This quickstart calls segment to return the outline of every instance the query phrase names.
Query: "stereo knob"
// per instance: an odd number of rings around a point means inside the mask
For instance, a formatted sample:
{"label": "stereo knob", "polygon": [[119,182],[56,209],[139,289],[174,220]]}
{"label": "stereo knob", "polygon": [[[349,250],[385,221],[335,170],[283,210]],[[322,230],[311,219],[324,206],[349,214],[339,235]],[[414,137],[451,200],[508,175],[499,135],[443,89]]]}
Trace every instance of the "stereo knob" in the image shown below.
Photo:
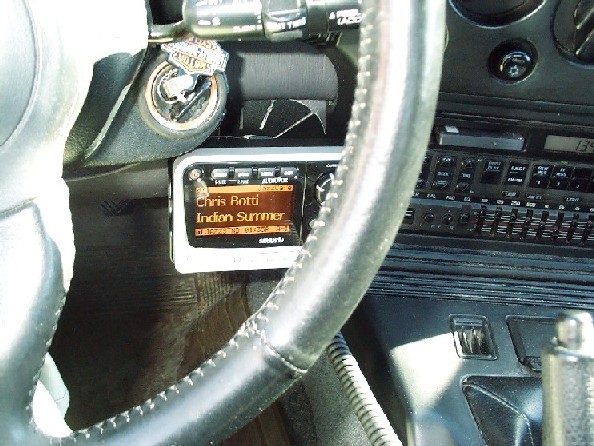
{"label": "stereo knob", "polygon": [[323,204],[330,189],[332,182],[334,178],[334,173],[328,171],[319,177],[315,184],[315,199],[319,204]]}
{"label": "stereo knob", "polygon": [[497,26],[504,25],[523,18],[539,6],[543,0],[455,0],[454,4],[461,14],[478,23],[490,26]]}
{"label": "stereo knob", "polygon": [[589,64],[594,63],[594,2],[591,0],[564,0],[560,2],[556,12],[553,28],[555,39],[560,50],[567,55],[581,62]]}

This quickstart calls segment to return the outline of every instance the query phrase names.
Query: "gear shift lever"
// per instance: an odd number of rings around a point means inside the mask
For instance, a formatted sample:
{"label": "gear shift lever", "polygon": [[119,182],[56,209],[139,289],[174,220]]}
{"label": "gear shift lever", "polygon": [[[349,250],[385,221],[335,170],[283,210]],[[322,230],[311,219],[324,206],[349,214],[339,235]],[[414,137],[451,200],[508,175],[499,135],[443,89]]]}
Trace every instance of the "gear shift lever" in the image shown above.
{"label": "gear shift lever", "polygon": [[559,316],[556,323],[556,337],[545,347],[542,358],[543,371],[542,376],[544,413],[543,442],[544,446],[575,446],[594,445],[594,326],[591,314],[581,311],[564,311]]}

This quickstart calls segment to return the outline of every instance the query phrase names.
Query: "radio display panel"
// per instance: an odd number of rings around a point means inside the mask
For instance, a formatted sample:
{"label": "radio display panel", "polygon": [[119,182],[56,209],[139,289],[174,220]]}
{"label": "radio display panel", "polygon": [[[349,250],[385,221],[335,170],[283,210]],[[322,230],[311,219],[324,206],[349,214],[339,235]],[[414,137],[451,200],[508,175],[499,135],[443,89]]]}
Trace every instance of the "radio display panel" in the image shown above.
{"label": "radio display panel", "polygon": [[[193,247],[221,247],[221,239],[225,239],[224,245],[230,248],[278,246],[299,246],[301,242],[301,207],[303,199],[302,177],[297,174],[305,168],[295,167],[295,175],[282,177],[278,176],[261,178],[257,178],[258,165],[240,168],[244,170],[253,170],[254,174],[248,178],[233,180],[233,173],[227,174],[229,178],[219,179],[216,173],[221,171],[221,166],[191,166],[186,171],[186,183],[185,188],[186,200],[186,224],[188,240]],[[199,178],[192,179],[192,172],[198,168]]]}
{"label": "radio display panel", "polygon": [[196,216],[194,235],[198,237],[267,234],[289,234],[292,223],[293,212],[294,184],[285,185],[250,185],[228,186],[197,186],[195,190]]}
{"label": "radio display panel", "polygon": [[551,152],[562,152],[583,155],[590,155],[594,154],[594,139],[577,137],[558,136],[554,135],[548,135],[545,143],[544,150]]}
{"label": "radio display panel", "polygon": [[297,256],[320,207],[317,196],[319,179],[335,170],[342,153],[341,146],[294,147],[223,147],[201,148],[173,160],[171,167],[170,200],[170,225],[171,256],[177,271],[184,273],[215,271],[273,269],[289,267]]}

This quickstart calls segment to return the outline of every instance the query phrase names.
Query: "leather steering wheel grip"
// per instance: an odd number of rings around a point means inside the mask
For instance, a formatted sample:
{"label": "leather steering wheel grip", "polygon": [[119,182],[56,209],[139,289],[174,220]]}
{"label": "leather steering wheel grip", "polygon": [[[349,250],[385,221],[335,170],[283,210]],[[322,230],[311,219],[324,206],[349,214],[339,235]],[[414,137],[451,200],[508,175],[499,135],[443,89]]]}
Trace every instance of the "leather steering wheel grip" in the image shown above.
{"label": "leather steering wheel grip", "polygon": [[[224,439],[260,412],[306,372],[361,299],[393,240],[413,190],[427,143],[437,100],[445,29],[443,0],[363,0],[363,21],[361,29],[358,85],[344,154],[333,185],[317,222],[300,255],[259,311],[249,318],[224,348],[178,383],[142,404],[99,424],[61,439],[44,437],[34,426],[27,409],[35,380],[34,371],[46,351],[38,348],[30,354],[12,352],[18,356],[2,355],[2,361],[20,360],[36,366],[24,367],[28,374],[19,378],[15,373],[2,375],[2,387],[11,386],[13,382],[30,382],[24,393],[13,399],[0,398],[0,443],[45,444],[101,443],[108,444],[213,444]],[[52,330],[35,330],[38,320],[19,330],[20,336],[38,345],[48,345]],[[40,321],[46,326],[55,323],[62,297],[55,294],[40,301],[48,316]],[[0,291],[0,317],[11,317],[10,296]]]}

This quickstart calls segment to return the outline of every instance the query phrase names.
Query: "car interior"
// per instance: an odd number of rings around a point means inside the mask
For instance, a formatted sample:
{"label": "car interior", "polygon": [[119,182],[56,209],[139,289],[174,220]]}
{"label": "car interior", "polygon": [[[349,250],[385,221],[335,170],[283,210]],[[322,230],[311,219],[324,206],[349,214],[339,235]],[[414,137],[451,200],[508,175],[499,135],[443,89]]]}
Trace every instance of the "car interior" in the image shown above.
{"label": "car interior", "polygon": [[3,0],[0,6],[0,104],[4,110],[0,128],[0,445],[90,444],[193,445],[594,445],[594,329],[592,315],[594,296],[594,0],[131,0],[79,1]]}

